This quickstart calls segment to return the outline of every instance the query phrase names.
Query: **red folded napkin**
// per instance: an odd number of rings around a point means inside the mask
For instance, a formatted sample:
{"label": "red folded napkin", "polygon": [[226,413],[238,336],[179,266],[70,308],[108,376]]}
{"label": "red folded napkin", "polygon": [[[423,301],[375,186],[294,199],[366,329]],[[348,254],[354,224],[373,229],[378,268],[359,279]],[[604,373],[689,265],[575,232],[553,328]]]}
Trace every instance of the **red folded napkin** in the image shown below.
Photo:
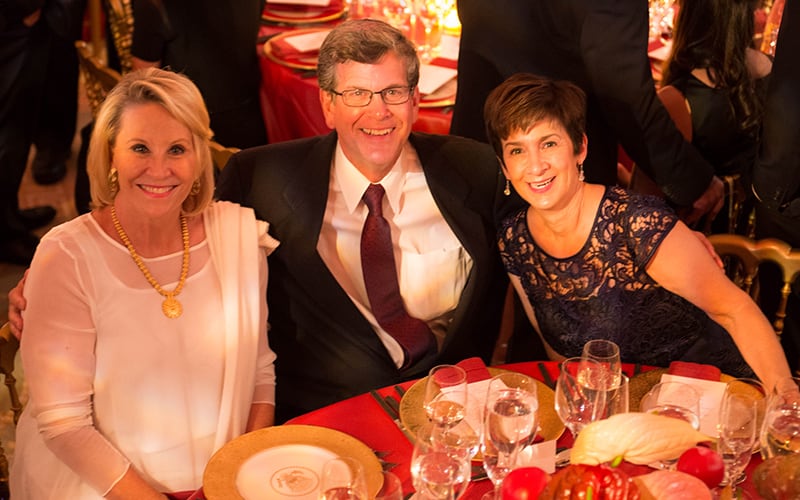
{"label": "red folded napkin", "polygon": [[710,365],[679,361],[674,361],[669,365],[668,374],[706,380],[719,381],[720,379],[721,372],[717,367]]}
{"label": "red folded napkin", "polygon": [[300,56],[309,57],[314,56],[318,54],[318,49],[314,50],[304,51],[299,50],[288,42],[287,42],[285,38],[280,38],[269,41],[273,54],[284,59],[300,57]]}
{"label": "red folded napkin", "polygon": [[480,357],[472,357],[461,361],[455,364],[466,371],[467,383],[475,382],[491,378],[491,375],[485,364]]}

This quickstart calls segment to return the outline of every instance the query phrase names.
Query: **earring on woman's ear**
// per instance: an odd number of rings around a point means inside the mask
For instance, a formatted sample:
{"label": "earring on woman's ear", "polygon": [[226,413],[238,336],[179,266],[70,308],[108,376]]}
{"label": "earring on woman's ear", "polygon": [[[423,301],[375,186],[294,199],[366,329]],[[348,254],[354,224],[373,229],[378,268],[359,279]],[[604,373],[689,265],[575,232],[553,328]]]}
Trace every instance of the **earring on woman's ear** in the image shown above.
{"label": "earring on woman's ear", "polygon": [[197,195],[200,191],[201,186],[200,181],[201,180],[197,179],[193,182],[191,189],[190,190],[190,195]]}
{"label": "earring on woman's ear", "polygon": [[510,187],[510,183],[508,179],[506,179],[505,184],[505,188],[503,192],[503,193],[505,196],[509,196],[511,193]]}
{"label": "earring on woman's ear", "polygon": [[579,163],[578,165],[579,175],[578,179],[582,182],[585,180],[584,170],[583,163]]}
{"label": "earring on woman's ear", "polygon": [[112,167],[109,171],[107,176],[109,185],[109,189],[112,196],[115,196],[119,189],[118,172],[116,168]]}

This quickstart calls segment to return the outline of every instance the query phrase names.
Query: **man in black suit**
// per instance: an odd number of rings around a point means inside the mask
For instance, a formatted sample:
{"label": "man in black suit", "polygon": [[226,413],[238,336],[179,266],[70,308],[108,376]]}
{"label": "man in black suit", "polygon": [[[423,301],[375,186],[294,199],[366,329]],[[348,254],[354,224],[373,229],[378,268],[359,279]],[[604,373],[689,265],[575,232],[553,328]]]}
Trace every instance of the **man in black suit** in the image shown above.
{"label": "man in black suit", "polygon": [[687,223],[695,221],[705,214],[716,215],[722,205],[723,185],[714,175],[713,168],[689,143],[685,142],[656,96],[647,51],[649,25],[647,3],[640,0],[552,0],[530,1],[508,0],[458,0],[458,11],[462,25],[458,69],[458,90],[450,133],[486,141],[482,111],[485,100],[491,90],[514,73],[524,72],[570,81],[581,87],[587,93],[587,133],[590,145],[585,167],[586,181],[612,185],[617,182],[617,150],[619,143],[641,169],[651,177],[675,206],[686,208],[685,216]]}
{"label": "man in black suit", "polygon": [[[234,156],[223,170],[218,189],[219,197],[253,207],[258,217],[270,223],[270,233],[282,243],[269,258],[270,344],[277,354],[277,421],[366,391],[422,375],[435,364],[455,362],[476,355],[488,362],[496,339],[507,283],[496,246],[495,226],[503,203],[502,178],[495,156],[488,146],[462,138],[411,133],[419,104],[419,63],[413,45],[397,30],[378,20],[347,21],[333,30],[321,47],[319,61],[320,100],[328,125],[335,130],[328,135],[248,149]],[[362,272],[359,242],[368,210],[361,196],[368,187],[380,184],[385,192],[382,208],[391,230],[402,300],[409,315],[424,321],[435,339],[435,347],[414,358],[377,317]]]}
{"label": "man in black suit", "polygon": [[[767,95],[760,153],[753,171],[753,190],[758,201],[756,205],[756,238],[774,237],[782,239],[796,249],[800,247],[800,135],[800,69],[795,58],[800,48],[800,7],[795,0],[787,1],[784,8]],[[781,340],[792,370],[800,369],[800,280],[796,280],[787,304],[787,313]],[[775,270],[764,267],[759,278],[770,280],[775,286],[764,286],[763,290],[778,290],[781,279]]]}

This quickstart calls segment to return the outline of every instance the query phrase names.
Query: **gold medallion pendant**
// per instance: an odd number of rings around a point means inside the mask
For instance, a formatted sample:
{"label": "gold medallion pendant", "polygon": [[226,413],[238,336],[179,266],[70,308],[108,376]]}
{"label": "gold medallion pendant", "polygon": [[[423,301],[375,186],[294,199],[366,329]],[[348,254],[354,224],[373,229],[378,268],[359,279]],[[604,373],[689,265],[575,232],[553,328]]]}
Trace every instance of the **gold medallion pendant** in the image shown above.
{"label": "gold medallion pendant", "polygon": [[162,310],[166,317],[173,319],[178,318],[182,313],[182,307],[181,303],[172,296],[168,296],[162,303]]}
{"label": "gold medallion pendant", "polygon": [[117,216],[115,206],[111,205],[110,211],[112,222],[121,240],[128,250],[133,260],[149,284],[161,295],[165,298],[162,304],[162,312],[167,318],[174,319],[180,317],[183,309],[181,304],[175,297],[182,291],[188,275],[190,252],[188,225],[185,215],[180,215],[181,234],[183,253],[181,269],[179,280],[175,289],[171,292],[165,291],[155,279],[133,246],[127,234],[123,228]]}

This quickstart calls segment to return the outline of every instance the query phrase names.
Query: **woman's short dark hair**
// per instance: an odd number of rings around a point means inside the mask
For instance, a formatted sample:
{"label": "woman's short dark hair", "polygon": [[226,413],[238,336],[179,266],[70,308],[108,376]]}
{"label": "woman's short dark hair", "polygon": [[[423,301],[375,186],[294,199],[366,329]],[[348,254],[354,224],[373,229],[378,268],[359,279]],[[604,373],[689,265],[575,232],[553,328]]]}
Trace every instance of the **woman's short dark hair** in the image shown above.
{"label": "woman's short dark hair", "polygon": [[585,131],[586,115],[586,96],[582,89],[570,82],[550,79],[527,73],[519,73],[510,77],[491,92],[484,105],[484,116],[487,136],[498,157],[502,160],[502,142],[517,130],[526,131],[541,120],[553,120],[563,126],[571,140],[576,154],[580,152]]}

